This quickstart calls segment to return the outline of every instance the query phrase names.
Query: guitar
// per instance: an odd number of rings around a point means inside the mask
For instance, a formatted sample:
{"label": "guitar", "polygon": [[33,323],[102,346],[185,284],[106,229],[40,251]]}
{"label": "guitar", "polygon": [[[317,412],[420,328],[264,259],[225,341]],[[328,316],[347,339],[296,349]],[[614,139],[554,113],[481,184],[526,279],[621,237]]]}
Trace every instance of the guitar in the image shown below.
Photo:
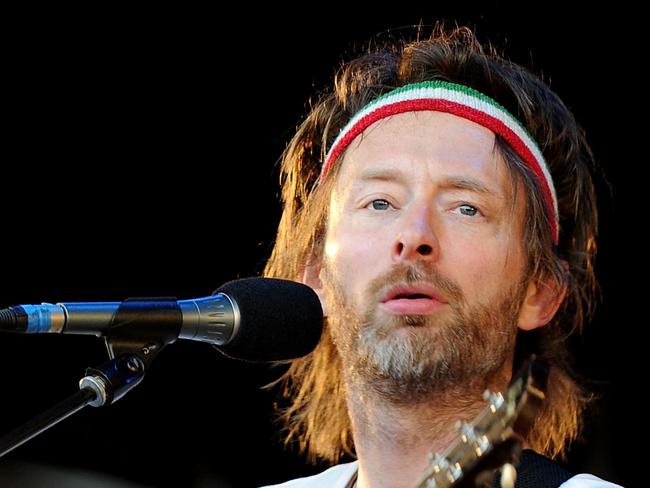
{"label": "guitar", "polygon": [[488,406],[471,423],[459,422],[457,426],[460,432],[459,438],[441,454],[430,454],[431,461],[415,488],[446,488],[491,487],[496,469],[502,468],[501,483],[502,488],[513,487],[516,473],[513,465],[519,458],[522,448],[523,439],[531,427],[544,398],[548,372],[546,367],[532,356],[520,369],[503,393],[492,393],[487,391],[483,394]]}

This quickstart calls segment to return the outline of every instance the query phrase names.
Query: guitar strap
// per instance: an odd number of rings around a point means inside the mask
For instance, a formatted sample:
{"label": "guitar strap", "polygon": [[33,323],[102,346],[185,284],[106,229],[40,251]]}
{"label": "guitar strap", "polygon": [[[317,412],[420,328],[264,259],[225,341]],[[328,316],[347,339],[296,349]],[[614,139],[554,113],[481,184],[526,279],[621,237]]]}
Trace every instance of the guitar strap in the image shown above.
{"label": "guitar strap", "polygon": [[[563,468],[558,464],[547,458],[531,450],[524,450],[521,454],[517,469],[517,476],[515,488],[556,488],[573,476],[573,474]],[[495,488],[500,488],[500,471],[498,471],[493,486]]]}

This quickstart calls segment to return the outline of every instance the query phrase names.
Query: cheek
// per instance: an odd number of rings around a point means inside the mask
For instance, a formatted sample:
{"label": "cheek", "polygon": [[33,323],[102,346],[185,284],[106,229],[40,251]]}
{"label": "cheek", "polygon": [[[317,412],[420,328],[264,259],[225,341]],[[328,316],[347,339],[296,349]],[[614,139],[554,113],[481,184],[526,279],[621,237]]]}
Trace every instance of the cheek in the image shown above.
{"label": "cheek", "polygon": [[449,248],[448,259],[444,259],[444,265],[450,276],[460,285],[468,300],[486,304],[491,303],[504,289],[509,288],[519,275],[521,270],[519,260],[511,249],[511,256],[505,247],[498,245],[492,246],[485,242],[477,246],[475,242],[460,243],[456,242],[454,246]]}
{"label": "cheek", "polygon": [[382,241],[376,234],[370,235],[364,235],[357,230],[345,228],[342,224],[333,229],[329,230],[325,247],[326,259],[334,275],[342,286],[346,294],[355,296],[356,299],[363,290],[363,286],[377,273],[376,269],[380,264],[380,252],[378,241]]}

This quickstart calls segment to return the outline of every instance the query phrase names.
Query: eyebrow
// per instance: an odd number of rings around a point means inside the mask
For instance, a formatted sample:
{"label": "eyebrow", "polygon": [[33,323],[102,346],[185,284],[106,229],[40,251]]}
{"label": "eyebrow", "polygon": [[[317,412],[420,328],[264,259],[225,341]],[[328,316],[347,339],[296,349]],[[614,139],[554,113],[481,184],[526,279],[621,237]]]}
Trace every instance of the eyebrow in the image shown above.
{"label": "eyebrow", "polygon": [[404,176],[400,170],[392,168],[370,168],[372,169],[367,169],[361,172],[358,179],[360,181],[395,181],[399,182],[404,180]]}
{"label": "eyebrow", "polygon": [[[474,178],[462,177],[446,177],[439,185],[440,188],[446,190],[458,190],[471,191],[476,193],[501,199],[505,197],[501,192],[495,190],[481,181]],[[390,181],[399,183],[405,181],[405,176],[400,170],[392,168],[373,168],[362,171],[357,182],[377,181]]]}
{"label": "eyebrow", "polygon": [[466,190],[485,195],[495,197],[501,199],[505,196],[500,192],[493,189],[479,180],[473,178],[459,177],[451,177],[445,179],[440,185],[441,188],[455,190]]}

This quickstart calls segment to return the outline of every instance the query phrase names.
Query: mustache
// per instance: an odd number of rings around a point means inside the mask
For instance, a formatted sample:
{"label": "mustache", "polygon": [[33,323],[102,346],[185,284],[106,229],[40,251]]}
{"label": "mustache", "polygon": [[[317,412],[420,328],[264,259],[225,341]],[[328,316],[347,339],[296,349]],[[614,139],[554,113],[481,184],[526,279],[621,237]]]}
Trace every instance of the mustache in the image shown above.
{"label": "mustache", "polygon": [[410,264],[401,264],[393,266],[389,271],[375,278],[370,281],[367,289],[371,297],[379,297],[384,296],[388,289],[398,284],[412,285],[418,283],[425,283],[433,287],[440,295],[443,298],[455,306],[461,305],[465,300],[461,287],[454,281],[444,276],[436,269],[427,264],[418,262]]}

